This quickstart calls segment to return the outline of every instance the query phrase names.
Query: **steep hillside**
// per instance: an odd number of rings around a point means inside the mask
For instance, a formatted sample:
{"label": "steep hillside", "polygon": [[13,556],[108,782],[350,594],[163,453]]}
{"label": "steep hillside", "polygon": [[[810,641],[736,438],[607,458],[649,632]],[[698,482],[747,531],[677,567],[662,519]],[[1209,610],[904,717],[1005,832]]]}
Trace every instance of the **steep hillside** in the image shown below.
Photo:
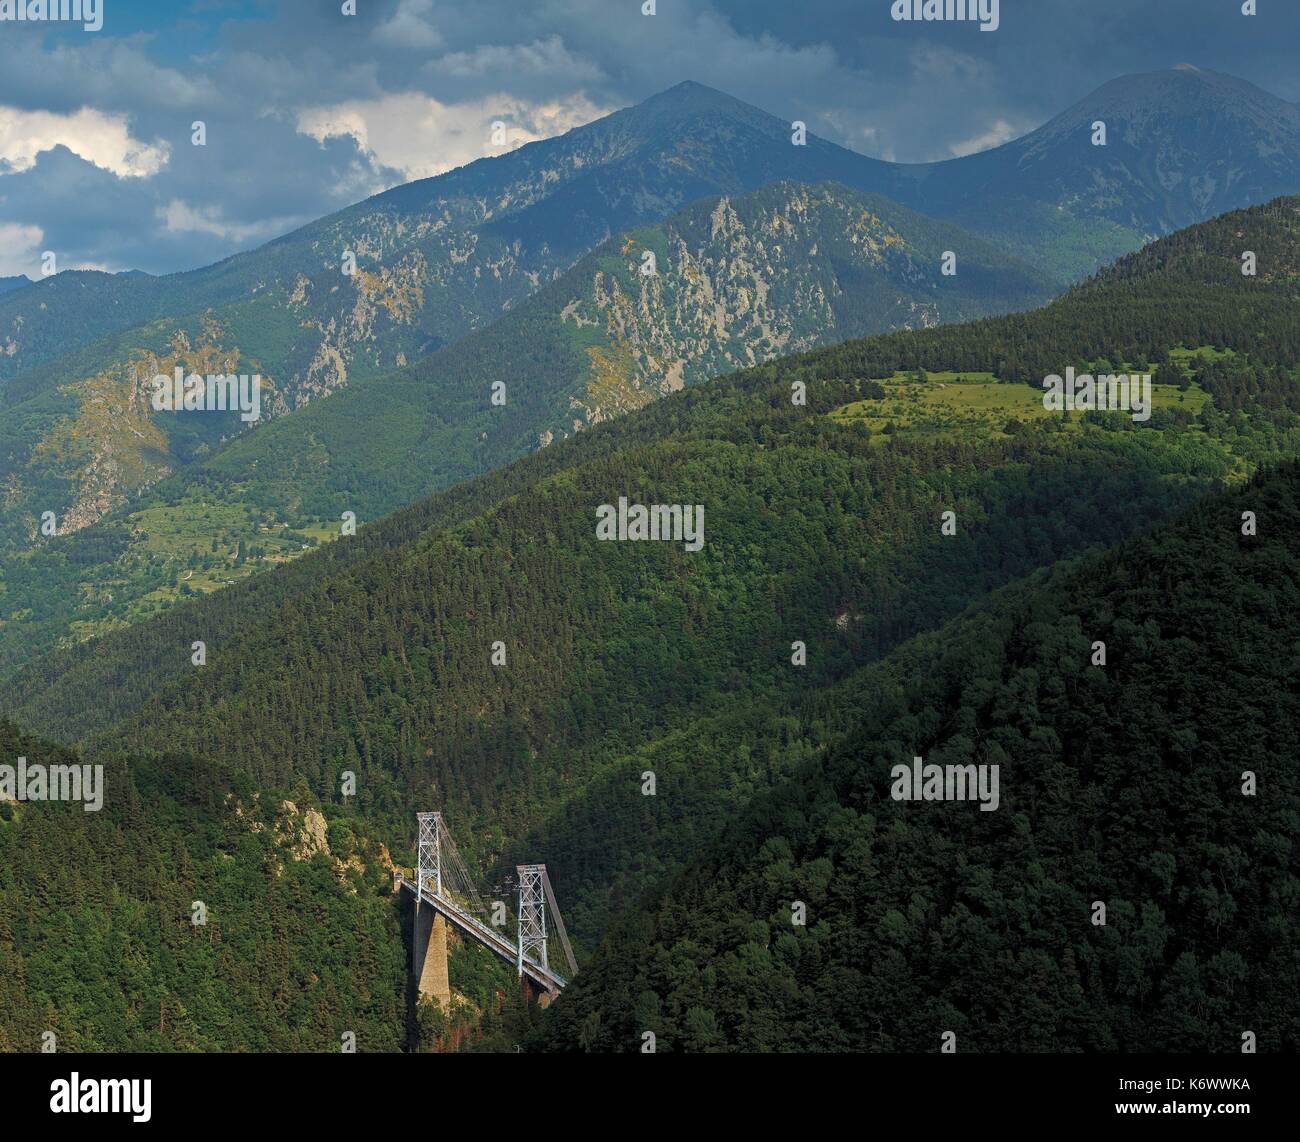
{"label": "steep hillside", "polygon": [[[252,366],[215,348],[223,338],[212,320],[176,334],[171,345],[139,359],[124,387],[106,376],[22,403],[0,425],[0,456],[24,457],[25,441],[41,440],[25,461],[0,466],[8,488],[0,518],[12,549],[29,545],[108,550],[108,566],[77,565],[77,597],[63,600],[64,623],[94,614],[126,619],[182,588],[206,592],[301,550],[292,540],[306,530],[310,544],[338,529],[321,527],[350,509],[366,520],[690,383],[784,353],[879,330],[917,327],[1035,304],[1051,294],[1047,280],[967,233],[841,186],[780,183],[748,196],[705,201],[658,224],[619,234],[493,325],[396,376],[353,387],[299,415],[273,422],[205,461],[239,414],[151,414],[149,379],[179,366],[223,374]],[[49,543],[39,530],[42,511],[57,510],[61,534],[80,531],[117,503],[183,465],[191,464],[184,477],[109,518],[96,533]],[[961,251],[956,277],[940,273],[947,250]],[[195,513],[213,518],[214,527],[192,528]],[[242,545],[263,558],[233,560]],[[212,480],[227,487],[214,503]],[[125,542],[104,543],[99,537],[115,533]],[[497,384],[506,405],[492,404]]]}
{"label": "steep hillside", "polygon": [[[830,185],[778,183],[752,195],[707,201],[656,225],[620,232],[538,294],[456,350],[427,358],[430,371],[455,389],[469,385],[463,371],[511,374],[525,354],[532,418],[515,451],[633,407],[684,383],[783,353],[865,333],[920,326],[1039,304],[1054,292],[1051,279],[952,225],[934,222],[881,198]],[[54,512],[64,535],[93,524],[169,474],[201,464],[248,427],[239,412],[156,412],[151,405],[155,377],[181,371],[203,375],[256,374],[263,379],[258,412],[272,422],[301,403],[276,361],[295,334],[286,325],[268,339],[251,330],[268,303],[255,299],[222,309],[158,321],[96,342],[12,379],[0,399],[7,406],[0,435],[0,550],[25,550],[36,540],[43,512]],[[468,426],[444,416],[457,455],[473,451]],[[377,398],[370,389],[335,415],[351,419]],[[382,391],[370,416],[405,417],[405,408],[385,409]],[[379,423],[385,446],[402,441],[401,428]],[[954,276],[941,272],[946,250],[961,255]],[[300,444],[278,438],[261,446],[275,452]],[[380,370],[353,372],[351,388]],[[390,365],[405,364],[404,351]]]}
{"label": "steep hillside", "polygon": [[[563,890],[575,935],[589,947],[614,906],[695,849],[722,813],[786,771],[788,762],[756,728],[778,734],[802,701],[1013,578],[1092,547],[1120,542],[1259,464],[1298,454],[1293,375],[1268,362],[1294,351],[1291,286],[1282,275],[1248,293],[1216,293],[1201,279],[1224,272],[1208,250],[1215,229],[1141,278],[1132,265],[1035,315],[865,339],[769,364],[678,393],[422,503],[285,567],[33,664],[5,684],[7,712],[46,734],[119,748],[213,755],[274,786],[306,778],[320,799],[335,799],[342,770],[359,774],[358,807],[393,845],[406,844],[414,810],[438,806],[463,823],[469,851],[484,871],[542,853]],[[1041,412],[1041,390],[979,374],[978,360],[1006,360],[1026,350],[1058,361],[1094,362],[1104,348],[1118,363],[1163,346],[1177,383],[1157,385],[1151,420],[1138,424],[1124,413],[1017,416],[958,433],[953,422],[1020,399]],[[595,510],[623,496],[634,502],[705,506],[705,544],[599,542]],[[1294,224],[1294,203],[1223,222],[1271,234]],[[673,775],[664,796],[642,797],[637,778],[650,759]],[[918,360],[943,355],[971,375],[917,376]],[[875,427],[875,411],[900,401],[909,407],[902,432]],[[1181,361],[1207,378],[1217,408],[1182,374]],[[193,641],[206,643],[206,664],[190,665]],[[941,534],[943,512],[956,512],[956,535]],[[808,385],[806,405],[792,402],[797,381]]]}
{"label": "steep hillside", "polygon": [[[1300,777],[1293,762],[1300,745],[1300,467],[1290,466],[1230,496],[1211,499],[1173,526],[1009,590],[961,621],[909,644],[856,680],[857,705],[841,705],[853,727],[727,827],[721,841],[643,909],[620,921],[550,1014],[539,1046],[548,1050],[639,1051],[651,1031],[658,1051],[936,1051],[949,1031],[959,1052],[1238,1052],[1244,1029],[1255,1032],[1259,1052],[1296,1051],[1300,1013],[1296,905],[1300,895]],[[897,800],[894,765],[996,766],[999,805]],[[779,754],[817,753],[816,727],[794,724],[772,749]],[[1258,534],[1242,535],[1246,511],[1257,519]]]}
{"label": "steep hillside", "polygon": [[565,134],[386,192],[259,248],[198,270],[165,276],[67,271],[0,297],[0,408],[8,429],[0,451],[0,548],[29,544],[41,512],[54,511],[68,532],[92,522],[170,472],[206,455],[246,426],[234,415],[175,416],[150,410],[151,378],[179,366],[208,375],[229,368],[264,378],[263,416],[277,417],[352,383],[389,372],[489,324],[619,230],[662,219],[690,202],[712,195],[745,193],[782,178],[815,181],[834,178],[867,190],[886,182],[889,166],[816,139],[794,148],[787,124],[709,88],[687,84]]}
{"label": "steep hillside", "polygon": [[[34,667],[6,688],[10,711],[27,723],[63,735],[98,733],[104,747],[204,755],[244,768],[260,786],[284,787],[304,776],[321,800],[335,799],[343,770],[358,774],[357,805],[391,846],[405,844],[416,809],[442,807],[472,840],[465,845],[486,872],[521,858],[525,835],[541,832],[542,853],[564,891],[574,936],[589,945],[604,923],[609,883],[631,858],[631,883],[677,853],[668,825],[693,809],[671,790],[644,799],[630,760],[718,709],[776,706],[810,686],[826,685],[1012,578],[1095,544],[1114,542],[1190,501],[1208,483],[1231,476],[1236,462],[1223,443],[1189,428],[1029,433],[976,446],[930,441],[879,448],[857,427],[752,407],[781,398],[780,384],[759,387],[748,400],[704,411],[692,430],[646,445],[633,444],[563,466],[452,527],[437,526],[344,571],[308,583],[313,558],[169,613]],[[599,543],[594,532],[595,508],[624,494],[634,502],[705,504],[705,545],[698,553],[673,543]],[[703,770],[730,801],[760,778],[744,754],[724,752]],[[543,826],[553,818],[587,821],[602,843],[590,860],[557,843]],[[945,541],[939,528],[944,510],[956,511],[961,531]],[[206,664],[190,662],[194,640],[206,643]],[[793,666],[794,642],[806,644],[808,665]],[[506,664],[491,662],[498,641]]]}
{"label": "steep hillside", "polygon": [[[254,789],[245,777],[197,758],[150,761],[122,757],[106,759],[101,809],[87,813],[80,803],[0,801],[0,1051],[33,1052],[43,1049],[49,1031],[62,1051],[339,1051],[344,1032],[355,1033],[359,1050],[397,1051],[405,1042],[406,966],[398,915],[389,903],[390,878],[384,850],[354,835],[354,821],[332,809],[329,825],[315,808]],[[13,766],[24,756],[29,767],[83,764],[76,754],[19,734],[11,725],[0,723],[0,765]]]}
{"label": "steep hillside", "polygon": [[[978,274],[995,259],[965,244],[956,279],[913,279],[952,235],[882,203],[857,244],[846,213],[870,202],[843,191],[808,192],[791,186],[728,202],[735,221],[714,235],[714,205],[689,209],[667,227],[634,231],[594,255],[488,330],[397,374],[358,386],[234,442],[188,475],[163,482],[137,505],[73,536],[44,540],[32,553],[0,563],[0,673],[61,641],[64,645],[279,564],[339,531],[341,515],[352,510],[362,523],[560,438],[567,431],[669,389],[670,369],[684,381],[772,350],[773,338],[790,347],[822,334],[803,322],[793,298],[821,297],[822,319],[844,334],[858,323],[890,320],[900,296],[951,315],[967,304],[962,274]],[[791,379],[886,379],[919,369],[1027,382],[1037,393],[1043,377],[1067,369],[1153,366],[1174,387],[1197,381],[1219,412],[1300,410],[1294,367],[1300,356],[1296,269],[1300,261],[1300,200],[1283,199],[1163,238],[1035,313],[869,338],[787,360],[780,368]],[[1228,445],[1252,463],[1278,451],[1246,434]],[[657,253],[657,277],[639,275],[645,251]],[[1245,250],[1257,253],[1257,276],[1240,273]],[[504,385],[505,406],[492,405],[493,385]],[[775,246],[805,251],[787,259]],[[726,320],[700,324],[702,311]]]}

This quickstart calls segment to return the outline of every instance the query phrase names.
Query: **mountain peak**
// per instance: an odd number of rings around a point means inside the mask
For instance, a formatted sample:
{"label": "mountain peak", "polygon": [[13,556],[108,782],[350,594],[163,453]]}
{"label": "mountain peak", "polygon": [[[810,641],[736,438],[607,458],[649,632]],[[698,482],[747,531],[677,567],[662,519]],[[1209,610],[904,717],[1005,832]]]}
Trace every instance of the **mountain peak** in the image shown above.
{"label": "mountain peak", "polygon": [[776,120],[766,112],[730,94],[693,80],[685,80],[653,95],[624,110],[639,117],[654,116],[674,116],[713,113],[741,121]]}
{"label": "mountain peak", "polygon": [[1205,98],[1223,101],[1242,101],[1263,105],[1285,104],[1280,98],[1241,78],[1187,63],[1181,63],[1166,69],[1120,76],[1104,84],[1084,100],[1084,104],[1102,101],[1135,103],[1162,97],[1176,102],[1190,92],[1204,93]]}
{"label": "mountain peak", "polygon": [[1241,78],[1182,62],[1166,69],[1120,76],[1105,83],[1034,132],[1010,146],[1032,149],[1044,140],[1076,135],[1100,118],[1113,126],[1120,121],[1153,137],[1172,130],[1182,135],[1182,142],[1190,149],[1196,149],[1203,124],[1213,118],[1234,124],[1232,130],[1243,139],[1248,132],[1274,141],[1268,149],[1275,150],[1300,132],[1300,119],[1293,105]]}
{"label": "mountain peak", "polygon": [[695,80],[687,79],[680,82],[664,90],[659,94],[664,95],[676,92],[683,93],[687,93],[695,91],[702,92],[711,92],[714,94],[721,94],[718,90],[702,84]]}
{"label": "mountain peak", "polygon": [[642,102],[649,102],[672,99],[676,100],[687,99],[694,101],[704,99],[733,102],[740,102],[735,98],[713,87],[688,79],[680,82],[650,97]]}
{"label": "mountain peak", "polygon": [[25,275],[16,275],[18,276],[8,277],[0,276],[0,293],[6,293],[23,287],[31,284],[31,280]]}

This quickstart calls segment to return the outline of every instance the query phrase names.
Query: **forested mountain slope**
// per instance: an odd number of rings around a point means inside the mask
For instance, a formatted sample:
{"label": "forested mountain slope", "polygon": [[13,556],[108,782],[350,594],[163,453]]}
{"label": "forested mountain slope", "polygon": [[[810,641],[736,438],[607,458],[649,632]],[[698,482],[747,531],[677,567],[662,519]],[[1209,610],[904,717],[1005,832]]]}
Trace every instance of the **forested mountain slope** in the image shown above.
{"label": "forested mountain slope", "polygon": [[[87,813],[79,802],[0,802],[0,1052],[43,1050],[52,1031],[57,1051],[339,1051],[346,1031],[355,1034],[358,1050],[399,1051],[406,1040],[406,960],[399,915],[389,905],[390,880],[384,850],[361,839],[335,810],[328,825],[314,807],[257,790],[239,773],[196,758],[143,760],[123,756],[107,759],[101,810]],[[21,734],[0,721],[0,759],[12,766],[21,755],[31,765],[80,765],[78,755]]]}
{"label": "forested mountain slope", "polygon": [[[652,389],[600,384],[592,359],[611,356],[619,327],[594,301],[598,279],[608,300],[615,280],[625,300],[642,288],[635,248],[619,264],[593,259],[531,299],[501,325],[511,336],[477,335],[413,368],[351,389],[236,442],[191,477],[162,484],[132,511],[0,564],[0,674],[11,670],[57,642],[67,643],[274,565],[339,530],[340,515],[353,510],[363,522],[536,446],[539,423],[562,430],[573,399],[607,411],[610,393],[647,400]],[[1154,243],[1039,311],[868,339],[787,359],[772,369],[750,371],[741,383],[791,383],[799,379],[876,379],[917,368],[983,374],[1037,386],[1046,375],[1094,364],[1099,371],[1155,364],[1160,380],[1181,386],[1192,375],[1221,411],[1298,408],[1293,366],[1300,357],[1300,326],[1294,320],[1300,247],[1299,200],[1292,198],[1222,217]],[[679,288],[665,283],[679,255],[668,254],[655,292],[662,304],[635,313],[637,353],[646,351],[643,330],[676,347],[694,374],[705,362],[744,361],[746,341],[692,332],[662,300]],[[705,407],[680,397],[667,412],[643,411],[632,428],[599,440],[647,439],[679,428],[680,410]],[[823,279],[792,269],[786,281],[824,292],[849,271],[811,225],[804,240],[819,246]],[[774,202],[792,210],[805,191],[775,188],[744,200],[752,219],[787,218]],[[752,263],[757,239],[739,225],[729,239],[693,238],[686,249],[735,252],[745,245]],[[875,256],[909,273],[919,256],[884,245],[890,211],[882,205]],[[851,308],[866,280],[859,273],[833,309],[834,320],[848,326],[863,316]],[[680,234],[712,229],[709,210],[680,215]],[[861,199],[835,190],[824,203],[824,220]],[[748,285],[729,295],[732,313],[757,295]],[[1234,349],[1170,360],[1177,347]],[[918,248],[927,255],[944,235],[918,232]],[[1241,274],[1243,251],[1257,254],[1257,275]],[[522,472],[550,471],[550,461],[534,455]],[[726,399],[732,387],[712,385],[705,404]],[[505,384],[506,405],[489,403],[495,381]],[[790,325],[792,336],[817,336],[809,327]],[[1257,443],[1243,438],[1231,446],[1254,450]]]}
{"label": "forested mountain slope", "polygon": [[[411,448],[422,442],[432,461],[418,490],[424,493],[708,376],[820,344],[892,329],[920,327],[1040,304],[1054,292],[1050,279],[966,232],[840,185],[780,183],[746,196],[705,200],[661,223],[623,232],[485,330],[435,354],[404,377],[342,393],[304,427],[292,428],[298,417],[281,418],[221,449],[222,440],[244,427],[237,413],[154,413],[151,380],[181,365],[191,372],[227,374],[260,367],[218,347],[218,319],[206,315],[160,328],[152,353],[137,358],[125,389],[108,376],[58,387],[11,406],[0,425],[0,479],[7,489],[0,511],[0,551],[41,545],[40,513],[55,511],[61,536],[81,530],[129,501],[133,518],[202,480],[207,458],[224,477],[234,473],[280,520],[314,512],[320,497],[300,502],[341,447],[365,445],[375,456],[369,470],[330,473],[330,486],[369,518],[416,498],[386,469],[395,459],[409,466]],[[516,405],[509,439],[479,440],[501,407],[490,403],[499,381]],[[178,470],[190,476],[140,503],[139,493]],[[417,421],[402,394],[423,389],[428,406]],[[266,456],[297,467],[268,471],[246,467]],[[941,273],[945,251],[961,252],[957,275]],[[262,397],[268,417],[275,409],[269,391]]]}
{"label": "forested mountain slope", "polygon": [[[985,652],[1027,648],[996,712],[1050,761],[1057,746],[1030,718],[1064,716],[1043,656],[1074,651],[1013,609],[878,661],[1017,578],[1098,547],[1122,544],[1256,466],[1297,454],[1294,200],[1219,220],[1140,254],[1039,313],[866,339],[768,363],[680,392],[429,499],[280,569],[37,662],[4,685],[1,712],[53,739],[88,741],[87,759],[121,767],[168,798],[150,819],[185,822],[149,845],[226,865],[193,839],[218,836],[243,861],[233,807],[264,791],[260,818],[273,832],[280,790],[290,790],[399,854],[410,844],[415,811],[443,808],[485,884],[522,859],[547,861],[586,968],[611,918],[703,852],[724,822],[770,787],[858,756],[853,736],[945,685],[955,703],[989,673]],[[732,974],[717,983],[729,1006],[698,1013],[692,974],[675,969],[657,1005],[632,989],[640,977],[608,973],[610,991],[574,992],[574,1021],[557,1006],[556,1043],[621,1046],[626,1025],[657,1011],[666,1044],[693,1047],[788,1041],[737,1016]],[[987,1042],[1138,1045],[1175,1032],[1141,1020],[1154,953],[1124,945],[1095,1020],[1075,1028],[991,1022]],[[1143,424],[1122,413],[1045,415],[1030,369],[1100,366],[1103,357],[1116,367],[1159,361],[1155,410]],[[240,966],[312,934],[259,944],[244,937],[224,976],[238,993],[182,1027],[192,1043],[267,1042],[258,981],[242,981]],[[598,541],[595,509],[618,500],[704,505],[704,545]],[[40,852],[59,844],[65,826],[19,806],[27,862],[9,883],[25,918],[16,954],[44,966]],[[1077,613],[1103,627],[1115,668],[1160,636],[1116,602],[1092,605],[1079,571]],[[1112,725],[1085,703],[1076,734],[1130,734],[1134,757],[1159,753],[1141,734],[1182,695],[1156,692]],[[1236,858],[1203,801],[1201,777],[1132,808],[1160,827],[1164,812],[1201,814],[1228,870]],[[1256,924],[1236,950],[1263,982],[1240,988],[1225,1020],[1284,1005],[1270,993],[1278,968],[1254,956]],[[987,720],[933,725],[903,749],[988,748],[996,727]],[[1292,710],[1266,704],[1236,720],[1251,749],[1284,751]],[[307,990],[275,1042],[316,1043],[335,1004]],[[1273,887],[1210,882],[1197,899],[1207,911],[1220,893],[1273,924]],[[816,919],[836,888],[813,837],[800,895]],[[61,1026],[111,1027],[117,966],[97,975],[97,999]],[[324,930],[351,925],[393,961],[367,905],[336,901]],[[967,837],[999,861],[1020,835],[1009,759],[1006,806],[980,816],[1018,822],[1006,833]],[[323,856],[284,876],[324,908],[333,867]],[[1220,977],[1240,977],[1237,960],[1205,960],[1206,1004],[1221,1002]],[[85,842],[107,862],[140,860],[111,829]],[[921,925],[908,896],[884,929],[897,944]],[[1150,574],[1121,554],[1132,582],[1174,585],[1173,557]],[[1132,901],[1165,900],[1121,893],[1098,871],[1120,932]],[[373,1007],[348,1016],[388,1026],[401,1016],[376,989]],[[158,880],[122,870],[138,900],[159,900]],[[131,1042],[142,1042],[166,1003],[133,1018]],[[1086,845],[1068,833],[1058,864],[1085,863]],[[1102,811],[1080,794],[1068,807],[1071,827]],[[928,1022],[887,1031],[890,1043],[920,1043]],[[1237,246],[1260,252],[1260,276],[1243,279]],[[1250,619],[1286,629],[1260,592]],[[1217,1033],[1204,1003],[1185,1039]],[[1206,580],[1206,616],[1224,614],[1213,574]],[[920,1013],[939,975],[904,993]],[[1182,884],[1163,858],[1150,864],[1155,883]],[[1067,695],[1092,700],[1087,662]],[[917,852],[942,863],[951,850],[922,837]],[[1154,912],[1138,908],[1145,940],[1160,936]],[[1053,810],[1045,792],[1031,805],[1029,827]],[[1054,589],[1033,607],[1076,606]],[[1164,852],[1163,837],[1140,834],[1145,854]],[[357,774],[356,798],[341,798],[343,772]],[[8,753],[47,748],[9,735]],[[939,647],[908,682],[898,671]],[[192,665],[194,641],[206,643],[206,664]],[[1198,573],[1216,565],[1189,548]],[[1070,788],[1058,762],[1051,787]],[[1083,988],[1064,967],[1061,987]],[[1043,960],[1026,955],[1010,976]]]}
{"label": "forested mountain slope", "polygon": [[[1254,1032],[1260,1052],[1295,1051],[1300,1023],[1298,815],[1300,811],[1300,467],[1290,464],[1229,496],[1213,497],[1173,525],[1007,589],[959,621],[908,644],[859,675],[852,729],[730,823],[717,845],[643,908],[619,922],[549,1015],[540,1047],[638,1052],[648,1030],[661,1051],[937,1051],[950,1031],[958,1051],[1240,1051],[1244,1031]],[[918,756],[930,764],[999,766],[1000,805],[989,813],[973,803],[896,801],[892,768]],[[810,752],[818,738],[793,726],[773,751]],[[795,901],[806,905],[806,924],[793,923]]]}
{"label": "forested mountain slope", "polygon": [[[1300,120],[1294,107],[1238,79],[1184,67],[1113,81],[1028,136],[987,152],[920,167],[880,162],[810,136],[795,146],[795,125],[699,84],[687,83],[573,131],[385,192],[250,252],[201,269],[165,276],[68,271],[0,295],[0,485],[0,551],[31,545],[43,512],[55,512],[63,534],[92,525],[163,478],[209,458],[247,427],[236,415],[215,413],[179,417],[150,409],[151,379],[179,367],[206,375],[257,374],[264,380],[263,413],[275,418],[358,382],[380,377],[488,325],[567,270],[604,240],[662,219],[701,197],[742,195],[779,180],[837,181],[943,218],[1042,268],[1043,280],[1061,285],[1160,234],[1224,210],[1300,190]],[[598,392],[579,401],[578,418],[623,409],[645,363],[618,348],[590,361]],[[1025,301],[1016,281],[986,280],[971,262],[961,287],[981,296],[981,305],[958,307],[963,314],[1009,308]],[[927,301],[897,290],[876,320],[824,335],[851,335],[875,326],[924,324],[937,312]],[[653,386],[670,387],[681,380],[679,361],[667,353],[650,370]],[[806,298],[796,325],[825,330],[823,298]],[[788,351],[808,342],[775,328],[770,351]],[[386,450],[409,447],[412,437],[387,426]],[[460,464],[487,460],[466,441],[456,451]],[[537,422],[521,437],[530,448],[553,426]],[[704,303],[690,319],[705,324],[715,307]],[[1106,146],[1094,145],[1098,121],[1109,129]],[[750,344],[760,358],[767,332]],[[703,369],[702,353],[685,359]]]}
{"label": "forested mountain slope", "polygon": [[[1208,233],[1139,277],[1133,265],[1034,316],[987,322],[967,326],[968,347],[951,328],[875,338],[772,363],[677,394],[421,504],[280,570],[36,663],[5,685],[6,713],[61,740],[96,738],[100,748],[215,757],[274,787],[305,778],[320,799],[334,800],[343,770],[359,774],[358,807],[393,845],[406,844],[414,811],[437,806],[465,825],[467,849],[485,871],[542,853],[572,905],[574,933],[590,947],[612,907],[698,846],[723,811],[784,772],[786,760],[742,728],[792,716],[795,704],[1016,577],[1093,546],[1119,543],[1255,466],[1297,453],[1292,373],[1278,364],[1293,337],[1285,272],[1220,296],[1207,285],[1227,273]],[[1195,384],[1160,386],[1151,420],[1140,425],[1124,414],[1043,415],[1040,391],[986,377],[881,381],[942,354],[960,367],[1029,350],[1084,366],[1100,351],[1171,351],[1200,371],[1231,411],[1217,411]],[[598,542],[596,509],[625,495],[634,502],[705,505],[705,544]],[[642,797],[638,778],[650,754],[679,774],[697,769],[693,796]],[[1266,237],[1294,224],[1294,203],[1226,222]],[[874,430],[862,410],[898,403],[898,431]],[[1205,336],[1211,345],[1192,357],[1176,345]],[[206,643],[206,665],[190,664],[194,641]],[[1258,357],[1227,351],[1239,333]],[[988,404],[1020,413],[986,423]],[[956,512],[956,535],[941,534],[944,511]],[[807,665],[793,665],[794,642],[807,645]],[[798,381],[808,384],[806,405],[791,401]]]}

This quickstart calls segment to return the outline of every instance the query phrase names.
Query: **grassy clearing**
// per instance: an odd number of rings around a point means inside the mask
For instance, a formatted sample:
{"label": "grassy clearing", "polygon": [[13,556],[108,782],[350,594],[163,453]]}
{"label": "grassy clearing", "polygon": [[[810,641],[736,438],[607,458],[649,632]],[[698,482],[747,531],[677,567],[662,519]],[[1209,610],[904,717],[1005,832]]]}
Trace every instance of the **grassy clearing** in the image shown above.
{"label": "grassy clearing", "polygon": [[[319,521],[292,526],[281,522],[264,522],[249,504],[190,500],[182,512],[168,506],[146,507],[127,518],[135,539],[128,550],[111,565],[111,575],[83,584],[83,601],[90,605],[120,600],[112,615],[71,623],[74,639],[87,638],[158,613],[183,599],[210,593],[298,556],[339,536],[339,524]],[[132,584],[157,577],[161,569],[163,582],[156,588],[132,598]],[[124,607],[119,604],[123,598],[131,598]]]}
{"label": "grassy clearing", "polygon": [[[917,381],[909,374],[899,374],[877,381],[886,390],[883,399],[857,401],[837,408],[828,415],[839,424],[863,423],[879,441],[894,435],[923,435],[949,439],[1002,437],[1036,421],[1059,420],[1067,430],[1079,430],[1085,422],[1083,412],[1061,413],[1044,409],[1042,393],[1024,384],[1004,384],[988,373],[929,372],[925,381]],[[1157,409],[1181,408],[1194,418],[1210,398],[1196,384],[1183,391],[1174,385],[1153,385],[1153,406]]]}

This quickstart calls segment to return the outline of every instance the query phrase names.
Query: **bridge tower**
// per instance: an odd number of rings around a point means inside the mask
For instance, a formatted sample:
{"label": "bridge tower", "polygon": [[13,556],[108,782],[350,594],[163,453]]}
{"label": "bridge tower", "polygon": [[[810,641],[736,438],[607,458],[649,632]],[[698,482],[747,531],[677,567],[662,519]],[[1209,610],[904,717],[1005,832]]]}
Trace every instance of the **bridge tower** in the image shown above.
{"label": "bridge tower", "polygon": [[441,845],[441,834],[444,829],[441,812],[425,812],[417,814],[418,827],[417,854],[417,889],[422,891],[427,886],[441,896],[442,892]]}
{"label": "bridge tower", "polygon": [[[517,965],[521,979],[524,974],[524,960],[527,956],[549,970],[546,914],[548,905],[571,972],[576,973],[576,964],[545,864],[516,865],[519,883]],[[547,1006],[557,991],[539,993],[538,999],[540,1006]]]}
{"label": "bridge tower", "polygon": [[547,937],[543,880],[545,873],[544,865],[530,864],[516,866],[519,882],[518,929],[518,970],[522,977],[524,958],[530,954],[545,967],[549,966],[547,956]]}
{"label": "bridge tower", "polygon": [[442,833],[444,828],[441,812],[418,813],[417,870],[413,939],[413,968],[418,981],[418,994],[436,999],[444,1011],[449,1011],[451,999],[448,970],[447,927],[445,918],[430,905],[422,901],[422,890],[428,889],[442,896]]}

